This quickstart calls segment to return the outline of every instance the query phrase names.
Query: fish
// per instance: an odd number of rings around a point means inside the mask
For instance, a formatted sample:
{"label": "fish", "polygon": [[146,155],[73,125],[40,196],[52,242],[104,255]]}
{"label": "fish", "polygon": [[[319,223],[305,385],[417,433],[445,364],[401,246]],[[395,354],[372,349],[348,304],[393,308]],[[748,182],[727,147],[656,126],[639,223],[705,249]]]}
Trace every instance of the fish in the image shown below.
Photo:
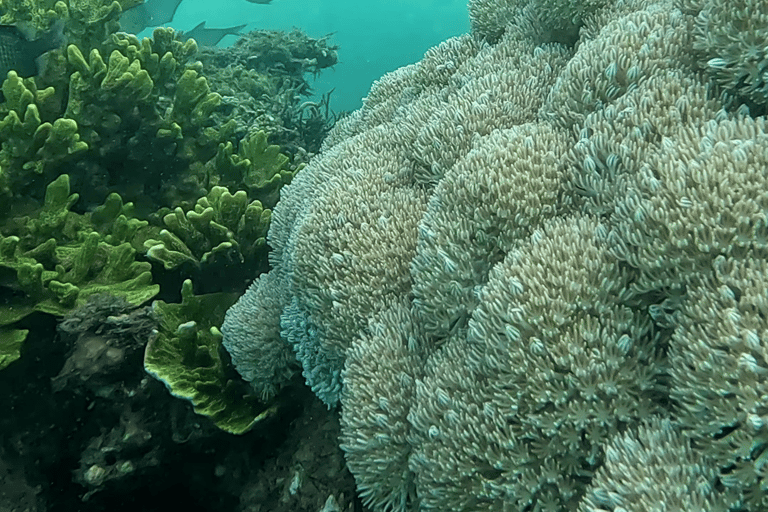
{"label": "fish", "polygon": [[63,20],[56,20],[48,31],[35,38],[34,34],[24,26],[16,25],[0,25],[0,82],[4,81],[9,71],[13,70],[21,77],[25,78],[37,75],[41,68],[39,60],[46,52],[61,47],[65,42],[63,31],[64,24]]}
{"label": "fish", "polygon": [[182,0],[146,0],[145,2],[122,12],[119,19],[121,30],[128,33],[137,34],[144,30],[145,28],[158,26],[171,22]]}
{"label": "fish", "polygon": [[193,39],[197,42],[198,46],[215,46],[227,35],[239,35],[240,32],[247,24],[226,28],[206,28],[204,20],[188,32],[182,32],[180,37],[182,41]]}
{"label": "fish", "polygon": [[246,0],[248,1],[255,4],[262,4],[267,5],[265,4],[270,4],[272,0]]}

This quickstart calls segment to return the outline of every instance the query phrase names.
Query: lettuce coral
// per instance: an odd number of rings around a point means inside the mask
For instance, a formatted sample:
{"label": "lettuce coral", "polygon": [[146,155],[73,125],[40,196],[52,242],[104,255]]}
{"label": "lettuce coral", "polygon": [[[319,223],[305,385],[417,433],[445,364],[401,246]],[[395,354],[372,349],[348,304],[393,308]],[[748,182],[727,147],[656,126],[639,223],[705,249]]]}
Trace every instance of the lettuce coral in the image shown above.
{"label": "lettuce coral", "polygon": [[22,345],[29,331],[22,329],[9,329],[4,327],[0,327],[0,371],[20,357]]}
{"label": "lettuce coral", "polygon": [[232,188],[246,190],[251,197],[256,197],[266,208],[273,208],[279,199],[279,189],[289,183],[302,166],[292,168],[289,157],[281,152],[280,146],[269,144],[267,134],[262,130],[251,133],[239,142],[238,151],[234,152],[233,144],[229,143],[220,145],[216,158],[212,161],[215,171],[211,173],[213,182]]}
{"label": "lettuce coral", "polygon": [[51,65],[57,69],[41,78],[20,79],[14,72],[3,82],[4,103],[0,103],[0,132],[3,136],[0,145],[0,193],[40,197],[42,187],[66,170],[86,209],[100,204],[110,192],[116,191],[125,199],[139,203],[145,211],[164,205],[191,204],[206,191],[208,177],[189,171],[214,158],[220,143],[230,140],[233,125],[212,126],[210,115],[220,105],[220,96],[210,90],[204,77],[200,76],[200,65],[189,62],[197,50],[194,41],[180,42],[172,29],[156,29],[152,39],[140,40],[126,34],[111,34],[94,47],[69,44],[60,59]]}
{"label": "lettuce coral", "polygon": [[52,86],[42,90],[37,89],[32,79],[21,79],[14,71],[10,71],[2,86],[2,91],[5,98],[4,113],[0,123],[0,193],[7,196],[13,191],[17,194],[34,183],[39,175],[50,176],[52,171],[73,157],[87,150],[89,146],[86,142],[81,140],[76,121],[66,118],[57,118],[52,123],[41,120],[41,109],[45,110],[50,98],[55,94]]}
{"label": "lettuce coral", "polygon": [[215,282],[232,273],[234,265],[246,273],[255,273],[266,264],[266,233],[272,211],[263,207],[259,200],[249,201],[246,192],[241,190],[232,195],[225,187],[214,186],[207,195],[199,199],[193,209],[186,211],[179,206],[172,211],[161,210],[157,213],[162,218],[163,228],[156,231],[155,236],[144,241],[147,258],[163,265],[166,270],[183,269],[194,274],[199,281],[205,281],[205,289],[218,287]]}

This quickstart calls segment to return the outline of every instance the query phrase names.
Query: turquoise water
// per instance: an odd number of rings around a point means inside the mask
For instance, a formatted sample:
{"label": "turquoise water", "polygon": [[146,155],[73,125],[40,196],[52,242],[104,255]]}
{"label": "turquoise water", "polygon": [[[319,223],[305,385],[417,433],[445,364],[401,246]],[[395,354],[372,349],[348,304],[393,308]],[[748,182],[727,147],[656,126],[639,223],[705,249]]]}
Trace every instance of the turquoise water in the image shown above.
{"label": "turquoise water", "polygon": [[[210,0],[183,0],[171,25],[178,30],[189,30],[202,21],[206,21],[209,28],[228,27],[248,23],[244,31],[263,29],[276,30],[290,30],[295,27],[303,30],[311,37],[319,38],[333,32],[332,41],[339,46],[340,63],[332,70],[326,70],[316,80],[314,90],[318,95],[335,87],[331,102],[334,111],[358,109],[373,80],[400,67],[420,60],[426,50],[446,39],[470,31],[465,0],[424,0],[417,2],[406,0],[372,0],[365,3],[347,0],[275,0],[267,5],[253,4],[243,0],[229,0],[214,3]],[[231,45],[237,38],[228,35],[222,42],[222,46]],[[150,36],[152,29],[148,29],[140,35]]]}

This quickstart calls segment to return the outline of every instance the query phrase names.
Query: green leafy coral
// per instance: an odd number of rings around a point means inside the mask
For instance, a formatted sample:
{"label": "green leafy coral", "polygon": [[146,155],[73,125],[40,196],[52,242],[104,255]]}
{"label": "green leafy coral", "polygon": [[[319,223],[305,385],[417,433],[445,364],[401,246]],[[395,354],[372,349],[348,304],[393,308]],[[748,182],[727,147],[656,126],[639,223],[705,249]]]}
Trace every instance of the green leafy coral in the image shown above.
{"label": "green leafy coral", "polygon": [[59,316],[85,303],[89,296],[99,293],[108,293],[125,298],[129,303],[137,305],[158,294],[159,286],[152,284],[150,263],[135,261],[136,252],[127,241],[114,245],[104,241],[104,236],[93,230],[87,217],[69,211],[78,198],[77,194],[70,194],[68,175],[63,175],[48,186],[44,205],[34,217],[18,218],[8,224],[16,226],[17,235],[0,235],[0,286],[4,294],[10,297],[0,307],[0,326],[9,326],[36,311]]}
{"label": "green leafy coral", "polygon": [[[14,24],[23,23],[37,33],[49,30],[56,21],[61,20],[65,21],[64,34],[68,42],[83,48],[96,48],[110,35],[120,30],[119,19],[120,13],[141,3],[142,0],[0,0],[0,21],[4,24]],[[56,57],[49,64],[53,65],[50,70],[54,72],[62,60]]]}
{"label": "green leafy coral", "polygon": [[266,206],[270,208],[275,206],[279,198],[279,191],[281,187],[289,183],[299,169],[290,167],[290,158],[282,153],[280,146],[269,144],[267,134],[263,131],[258,131],[250,134],[239,143],[239,147],[236,154],[232,143],[221,144],[213,162],[216,173],[212,175],[212,180],[230,188],[246,189],[250,197],[256,197]]}
{"label": "green leafy coral", "polygon": [[166,213],[160,212],[164,228],[158,232],[156,237],[144,241],[148,259],[161,263],[167,271],[185,267],[205,282],[226,279],[227,274],[232,275],[236,264],[245,275],[262,267],[266,261],[266,234],[272,211],[263,207],[259,200],[249,201],[246,193],[241,190],[232,195],[226,188],[216,186],[204,197],[199,199],[193,209],[185,211],[180,207]]}
{"label": "green leafy coral", "polygon": [[[159,293],[159,286],[152,283],[151,264],[135,260],[138,252],[131,244],[138,232],[149,224],[132,217],[133,205],[122,201],[118,194],[111,194],[105,203],[86,216],[73,212],[72,207],[78,200],[78,195],[70,193],[69,175],[63,175],[48,185],[43,206],[35,207],[33,201],[11,209],[0,220],[0,309],[0,370],[20,357],[22,345],[29,332],[26,317],[36,312],[60,317],[84,305],[90,297],[107,293],[135,306],[145,302]],[[21,216],[17,210],[31,212]]]}
{"label": "green leafy coral", "polygon": [[100,204],[110,192],[116,191],[129,200],[140,202],[145,210],[184,203],[191,204],[206,191],[205,177],[190,171],[196,162],[206,162],[215,156],[219,144],[229,140],[233,131],[232,124],[213,125],[210,114],[219,107],[220,96],[210,90],[205,78],[200,75],[200,65],[190,62],[197,49],[194,41],[179,42],[172,29],[156,29],[152,39],[139,40],[127,34],[111,34],[102,44],[92,47],[69,44],[50,79],[22,79],[12,72],[3,83],[4,102],[0,104],[0,190],[7,194],[41,196],[43,186],[66,170],[78,191],[84,208]]}
{"label": "green leafy coral", "polygon": [[21,353],[21,347],[26,338],[29,331],[22,329],[9,329],[0,327],[0,370],[5,368],[20,357]]}
{"label": "green leafy coral", "polygon": [[51,170],[56,169],[73,156],[88,150],[88,144],[80,139],[77,122],[69,118],[58,118],[51,122],[41,120],[41,109],[43,114],[50,110],[49,99],[55,94],[52,86],[42,90],[37,89],[33,80],[21,78],[12,70],[2,85],[2,91],[5,98],[5,113],[0,122],[0,193],[7,195],[12,191],[22,192],[41,175],[49,175]]}
{"label": "green leafy coral", "polygon": [[[40,31],[47,30],[55,18],[64,20],[68,46],[50,53],[42,75],[25,79],[12,72],[2,82],[3,99],[0,103],[0,194],[11,208],[0,213],[0,370],[20,357],[33,312],[60,317],[85,304],[89,297],[106,292],[137,306],[158,294],[160,286],[153,283],[152,264],[163,283],[171,272],[194,277],[202,289],[229,289],[267,267],[266,231],[281,187],[290,182],[299,168],[259,129],[236,135],[237,121],[220,116],[221,96],[211,89],[199,63],[193,59],[198,49],[194,41],[180,41],[173,29],[157,29],[150,40],[116,32],[118,14],[136,1],[106,2],[100,0],[19,2],[0,0],[4,23],[29,22]],[[217,425],[230,432],[242,432],[272,412],[250,399],[238,404],[243,394],[216,353],[221,337],[216,328],[234,298],[224,294],[195,297],[185,282],[181,304],[156,303],[155,309],[164,322],[159,334],[147,349],[147,369],[166,383],[175,395],[191,400],[198,412],[212,417]]]}
{"label": "green leafy coral", "polygon": [[171,204],[183,200],[190,201],[204,192],[203,185],[189,170],[189,164],[196,160],[205,161],[214,155],[220,136],[219,131],[209,126],[208,118],[219,102],[219,96],[211,92],[204,78],[199,76],[197,71],[184,65],[197,50],[194,41],[182,42],[175,40],[172,29],[156,29],[152,40],[139,41],[135,36],[113,34],[105,46],[108,57],[94,48],[86,58],[77,47],[70,45],[67,50],[68,61],[73,70],[69,84],[69,98],[64,116],[78,122],[83,139],[100,150],[83,161],[84,180],[103,196],[108,189],[115,189],[132,199],[147,195],[156,204]]}
{"label": "green leafy coral", "polygon": [[266,407],[253,398],[245,395],[236,377],[227,374],[227,369],[219,354],[222,336],[217,327],[222,323],[225,311],[237,300],[237,294],[220,293],[198,296],[194,295],[191,280],[186,280],[181,289],[182,300],[180,304],[171,304],[161,301],[154,302],[153,308],[160,318],[161,325],[157,336],[147,344],[144,362],[146,371],[164,383],[173,395],[191,401],[197,413],[209,417],[221,430],[240,435],[274,413],[274,406]]}

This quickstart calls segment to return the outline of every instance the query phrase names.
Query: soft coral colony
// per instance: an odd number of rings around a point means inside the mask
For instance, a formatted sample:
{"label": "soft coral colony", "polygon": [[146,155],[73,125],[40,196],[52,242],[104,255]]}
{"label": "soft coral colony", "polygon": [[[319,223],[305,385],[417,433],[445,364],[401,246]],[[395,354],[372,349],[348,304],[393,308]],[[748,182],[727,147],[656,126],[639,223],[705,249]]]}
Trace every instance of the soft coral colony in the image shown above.
{"label": "soft coral colony", "polygon": [[268,233],[273,270],[260,276],[226,317],[223,339],[239,372],[264,399],[275,395],[297,372],[329,407],[341,405],[342,446],[363,500],[375,510],[527,511],[764,510],[768,507],[768,232],[768,3],[764,0],[593,0],[470,0],[472,34],[453,38],[428,51],[422,61],[388,74],[375,83],[362,109],[338,123],[320,152],[283,192]]}

